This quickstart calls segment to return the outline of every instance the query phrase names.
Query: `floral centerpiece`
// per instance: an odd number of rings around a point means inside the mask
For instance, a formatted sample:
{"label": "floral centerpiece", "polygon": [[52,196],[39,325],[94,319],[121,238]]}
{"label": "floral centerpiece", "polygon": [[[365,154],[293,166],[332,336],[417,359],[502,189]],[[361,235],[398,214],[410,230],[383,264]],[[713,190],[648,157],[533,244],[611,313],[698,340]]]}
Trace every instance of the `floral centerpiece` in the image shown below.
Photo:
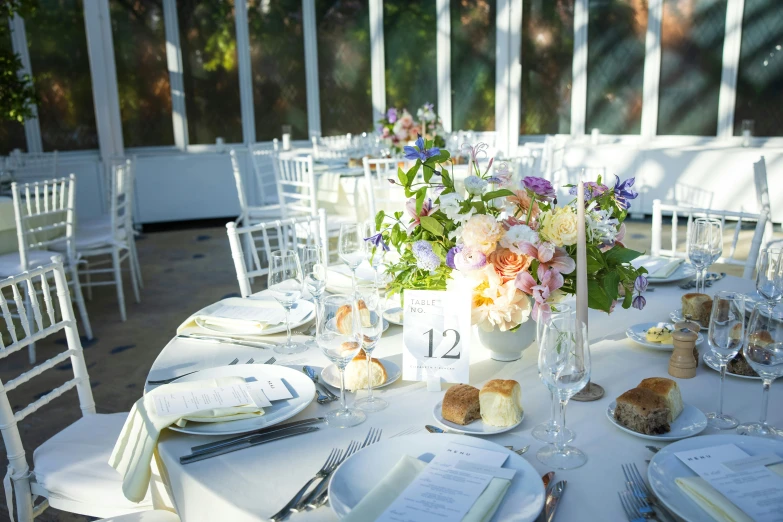
{"label": "floral centerpiece", "polygon": [[[399,255],[398,260],[387,265],[391,295],[410,289],[446,289],[458,284],[468,286],[472,293],[472,322],[484,331],[514,331],[530,321],[546,315],[567,295],[575,293],[577,224],[576,198],[558,207],[555,188],[546,179],[528,176],[515,187],[508,166],[501,163],[493,170],[494,158],[483,169],[478,165],[487,145],[481,144],[469,148],[472,172],[464,181],[465,193],[458,193],[452,175],[450,153],[419,137],[414,146],[404,146],[405,158],[416,162],[408,171],[398,168],[397,179],[388,179],[409,197],[404,210],[390,214],[380,211],[375,218],[377,234],[368,239],[378,248],[394,247]],[[611,312],[618,302],[624,308],[645,306],[646,270],[629,264],[642,253],[624,247],[625,221],[631,201],[638,196],[633,189],[634,178],[622,182],[618,178],[612,186],[600,181],[585,184],[588,296],[588,307]]]}
{"label": "floral centerpiece", "polygon": [[445,145],[443,137],[444,132],[441,121],[434,109],[434,104],[426,103],[417,110],[415,118],[407,109],[389,108],[382,119],[378,121],[378,129],[381,139],[388,140],[395,152],[402,152],[402,147],[414,141],[421,135],[434,141],[435,146],[441,147]]}

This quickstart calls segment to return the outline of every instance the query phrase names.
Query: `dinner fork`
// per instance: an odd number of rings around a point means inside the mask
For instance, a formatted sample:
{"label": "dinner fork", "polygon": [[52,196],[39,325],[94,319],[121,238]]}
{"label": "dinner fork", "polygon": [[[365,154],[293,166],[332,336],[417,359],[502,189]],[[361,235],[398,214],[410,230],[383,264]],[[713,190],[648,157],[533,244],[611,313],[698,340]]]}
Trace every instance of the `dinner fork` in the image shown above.
{"label": "dinner fork", "polygon": [[264,364],[272,365],[276,362],[276,358],[275,357],[271,357],[271,358],[267,360]]}
{"label": "dinner fork", "polygon": [[[311,493],[302,497],[301,501],[291,508],[291,512],[300,512],[306,510],[307,504],[314,500],[325,490],[328,485],[330,473],[326,476],[318,483]],[[336,470],[342,462],[362,447],[357,441],[351,441],[342,456],[332,469],[332,471]]]}
{"label": "dinner fork", "polygon": [[649,505],[657,508],[657,512],[662,515],[670,521],[674,521],[673,517],[651,492],[645,482],[638,470],[636,464],[625,464],[621,466],[627,482],[628,489],[635,497],[640,499]]}
{"label": "dinner fork", "polygon": [[254,359],[255,358],[251,358],[244,364],[253,364],[255,362]]}
{"label": "dinner fork", "polygon": [[422,430],[423,429],[419,426],[411,426],[394,435],[393,435],[389,438],[394,438],[413,434]]}
{"label": "dinner fork", "polygon": [[321,468],[295,495],[280,511],[270,517],[270,521],[277,522],[286,519],[291,513],[291,508],[295,506],[299,502],[313,482],[321,478],[327,477],[340,461],[343,451],[334,447]]}
{"label": "dinner fork", "polygon": [[[200,370],[189,372],[178,376],[166,379],[158,380],[151,380],[147,381],[147,385],[159,385],[168,384],[177,380],[185,376],[195,373]],[[239,360],[240,359],[236,358],[227,365],[234,365],[238,364]]]}
{"label": "dinner fork", "polygon": [[622,507],[625,512],[629,522],[644,522],[647,520],[637,513],[635,511],[630,503],[630,499],[631,495],[627,492],[618,492]]}

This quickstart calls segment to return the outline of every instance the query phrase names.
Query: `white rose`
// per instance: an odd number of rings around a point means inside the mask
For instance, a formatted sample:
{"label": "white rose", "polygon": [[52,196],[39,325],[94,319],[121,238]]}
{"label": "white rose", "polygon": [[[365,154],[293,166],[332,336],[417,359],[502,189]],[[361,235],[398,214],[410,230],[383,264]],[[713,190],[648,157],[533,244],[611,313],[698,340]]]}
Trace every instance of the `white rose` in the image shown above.
{"label": "white rose", "polygon": [[528,226],[520,223],[509,228],[500,242],[501,246],[508,249],[517,254],[522,254],[521,248],[521,244],[525,242],[534,244],[538,243],[539,239],[538,233],[533,230]]}

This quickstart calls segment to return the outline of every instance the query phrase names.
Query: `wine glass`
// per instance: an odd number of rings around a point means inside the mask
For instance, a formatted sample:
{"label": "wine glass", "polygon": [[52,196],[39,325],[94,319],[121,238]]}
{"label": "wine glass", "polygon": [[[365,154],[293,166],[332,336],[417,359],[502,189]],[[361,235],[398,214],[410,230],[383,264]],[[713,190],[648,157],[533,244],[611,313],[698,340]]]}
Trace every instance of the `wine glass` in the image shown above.
{"label": "wine glass", "polygon": [[768,306],[774,307],[776,303],[780,301],[783,296],[783,249],[777,247],[772,248],[764,248],[760,250],[757,266],[756,285],[756,289],[759,295],[766,300]]}
{"label": "wine glass", "polygon": [[[546,422],[541,423],[535,426],[532,431],[532,436],[541,442],[552,443],[556,442],[559,432],[563,433],[565,443],[574,440],[574,432],[564,426],[559,427],[557,421],[561,413],[559,412],[560,402],[556,400],[555,389],[547,385],[551,394],[551,410],[550,419]],[[544,327],[550,320],[542,316],[537,323],[537,345],[542,346],[543,331]],[[557,306],[558,310],[563,312],[572,310],[568,305],[560,304]],[[543,379],[539,371],[539,377]]]}
{"label": "wine glass", "polygon": [[[381,245],[377,246],[368,241],[368,256],[370,264],[374,272],[374,282],[377,287],[379,284],[379,271],[384,262],[387,250],[384,246]],[[364,235],[367,239],[377,234],[375,227],[374,222],[370,221],[366,221]]]}
{"label": "wine glass", "polygon": [[742,348],[744,337],[744,326],[745,296],[735,292],[721,291],[714,295],[710,319],[708,337],[711,350],[720,366],[720,386],[718,411],[707,414],[709,426],[718,429],[732,429],[738,426],[737,419],[723,413],[723,391],[726,371],[728,363],[738,352]]}
{"label": "wine glass", "polygon": [[766,421],[768,407],[770,386],[776,378],[783,376],[783,306],[778,306],[759,303],[754,309],[748,322],[747,339],[743,351],[745,358],[748,363],[762,379],[763,390],[761,406],[761,415],[759,423],[748,423],[738,426],[737,432],[742,435],[750,435],[774,438],[783,438],[783,432],[772,427]]}
{"label": "wine glass", "polygon": [[[317,326],[321,312],[321,301],[327,282],[327,270],[324,251],[320,246],[315,245],[301,246],[301,256],[300,256],[305,283],[305,286],[313,298],[315,309],[315,322]],[[315,344],[314,338],[306,344],[310,346]]]}
{"label": "wine glass", "polygon": [[323,316],[317,327],[316,341],[326,357],[335,364],[340,373],[341,385],[341,409],[332,411],[326,415],[327,422],[330,426],[344,428],[358,425],[366,420],[366,414],[360,410],[347,407],[345,395],[345,383],[344,372],[347,365],[356,355],[361,348],[362,333],[359,320],[358,305],[353,296],[341,294],[336,294],[323,297]]}
{"label": "wine glass", "polygon": [[304,344],[293,342],[291,337],[290,312],[295,303],[300,299],[303,291],[303,276],[299,258],[296,252],[289,250],[271,252],[268,279],[268,289],[271,294],[285,310],[285,320],[287,332],[287,339],[285,344],[275,345],[274,352],[281,354],[291,354],[300,353],[308,349]]}
{"label": "wine glass", "polygon": [[352,274],[352,289],[355,294],[357,285],[356,274],[356,270],[367,257],[367,245],[364,239],[364,227],[357,223],[346,223],[341,225],[339,236],[339,256],[351,270]]}
{"label": "wine glass", "polygon": [[552,312],[550,319],[543,327],[538,362],[541,378],[548,387],[553,390],[560,403],[560,419],[557,425],[557,436],[554,445],[547,445],[537,452],[537,459],[548,467],[558,469],[573,469],[584,465],[588,459],[585,453],[575,447],[566,445],[565,432],[559,427],[565,427],[565,410],[569,399],[585,387],[590,378],[590,356],[586,325],[577,319],[574,310]]}
{"label": "wine glass", "polygon": [[[375,284],[360,284],[357,288],[357,304],[360,310],[360,326],[363,338],[363,348],[367,356],[368,387],[368,396],[358,400],[354,403],[364,411],[375,412],[385,409],[389,404],[384,400],[373,396],[371,375],[371,354],[383,334],[383,320],[381,308],[381,301],[378,288]],[[360,309],[365,308],[367,313]]]}
{"label": "wine glass", "polygon": [[687,248],[689,261],[697,268],[696,293],[704,293],[705,289],[705,278],[708,267],[718,259],[722,254],[723,247],[722,226],[720,220],[709,218],[697,218],[692,222],[689,234]]}

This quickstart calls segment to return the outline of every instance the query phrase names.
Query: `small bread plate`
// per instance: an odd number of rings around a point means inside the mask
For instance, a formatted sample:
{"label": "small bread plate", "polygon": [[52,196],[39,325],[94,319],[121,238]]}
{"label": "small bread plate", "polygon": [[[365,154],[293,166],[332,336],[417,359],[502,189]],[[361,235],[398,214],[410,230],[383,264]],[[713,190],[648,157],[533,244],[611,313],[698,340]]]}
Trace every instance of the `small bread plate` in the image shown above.
{"label": "small bread plate", "polygon": [[[711,369],[715,371],[720,372],[720,364],[710,350],[709,352],[705,352],[702,356],[705,364]],[[751,376],[738,374],[730,372],[727,368],[726,376],[727,375],[738,378],[744,379],[757,380],[761,380],[760,376]]]}
{"label": "small bread plate", "polygon": [[401,437],[384,439],[353,454],[335,471],[328,490],[329,504],[339,519],[343,518],[378,484],[387,476],[403,456],[407,455],[428,462],[450,443],[488,450],[509,455],[502,467],[517,470],[493,517],[492,521],[517,522],[534,522],[543,508],[545,492],[539,472],[525,459],[512,451],[489,440],[464,437],[460,435],[422,433]]}
{"label": "small bread plate", "polygon": [[614,417],[614,413],[616,405],[616,401],[612,401],[607,408],[606,414],[611,423],[620,429],[630,434],[641,438],[665,442],[669,442],[691,437],[700,433],[707,427],[707,419],[705,414],[697,408],[686,403],[683,404],[683,410],[680,414],[670,425],[670,432],[659,435],[650,435],[637,432],[630,429],[619,423]]}
{"label": "small bread plate", "polygon": [[[401,376],[401,368],[395,363],[387,359],[378,359],[385,368],[387,375],[387,379],[383,384],[372,387],[375,389],[385,387],[397,381]],[[332,388],[340,389],[340,376],[338,368],[334,364],[330,364],[321,371],[321,380]]]}
{"label": "small bread plate", "polygon": [[[670,313],[670,319],[675,323],[680,322],[685,320],[685,319],[680,308],[679,308],[674,310],[674,311]],[[698,323],[701,330],[706,330],[709,329],[697,321],[692,321]]]}
{"label": "small bread plate", "polygon": [[521,424],[524,419],[524,409],[519,422],[511,426],[499,427],[486,424],[480,419],[474,421],[467,425],[460,425],[449,421],[443,418],[442,413],[442,400],[435,405],[433,412],[433,416],[437,423],[447,430],[460,433],[481,436],[492,435],[506,432],[515,428]]}
{"label": "small bread plate", "polygon": [[680,441],[664,447],[653,456],[648,467],[647,475],[649,483],[656,497],[672,512],[688,522],[699,522],[713,519],[703,509],[684,493],[676,483],[676,479],[697,476],[691,469],[680,460],[676,453],[687,451],[698,450],[721,445],[734,444],[751,457],[756,456],[773,454],[783,458],[783,442],[767,438],[729,434],[717,434],[697,437]]}
{"label": "small bread plate", "polygon": [[[229,326],[218,323],[212,323],[208,321],[207,317],[211,311],[217,310],[220,303],[216,303],[205,308],[196,314],[195,324],[204,330],[224,335],[261,336],[271,335],[287,331],[285,321],[268,326],[261,330],[249,321],[247,327],[242,326],[242,320],[238,319],[234,321],[238,326]],[[263,317],[265,308],[276,313],[281,309],[281,305],[270,295],[257,295],[250,299],[229,298],[223,301],[230,306],[241,306],[258,310],[259,316]],[[314,318],[315,307],[311,302],[301,299],[294,304],[291,313],[291,329],[302,326]]]}
{"label": "small bread plate", "polygon": [[403,324],[403,309],[400,307],[394,307],[386,310],[383,315],[385,320],[392,324],[402,326]]}
{"label": "small bread plate", "polygon": [[686,262],[679,265],[675,271],[667,277],[663,278],[658,278],[648,277],[649,284],[658,284],[673,283],[696,276],[696,270],[694,266]]}
{"label": "small bread plate", "polygon": [[[625,331],[628,338],[644,346],[658,350],[669,351],[673,351],[674,347],[672,343],[659,343],[648,341],[646,338],[646,334],[649,329],[653,327],[665,327],[671,331],[674,331],[674,325],[670,323],[642,323],[631,326]],[[700,332],[696,341],[696,345],[703,341],[703,337]]]}
{"label": "small bread plate", "polygon": [[202,370],[178,379],[179,383],[233,376],[243,377],[246,381],[259,380],[266,378],[274,378],[281,379],[293,397],[289,399],[272,402],[272,406],[263,408],[265,413],[257,417],[225,422],[188,422],[185,427],[170,426],[171,430],[194,435],[223,435],[240,434],[272,426],[282,422],[296,415],[307,407],[314,400],[315,388],[313,381],[306,375],[299,371],[279,365],[251,364],[243,364],[218,367]]}

